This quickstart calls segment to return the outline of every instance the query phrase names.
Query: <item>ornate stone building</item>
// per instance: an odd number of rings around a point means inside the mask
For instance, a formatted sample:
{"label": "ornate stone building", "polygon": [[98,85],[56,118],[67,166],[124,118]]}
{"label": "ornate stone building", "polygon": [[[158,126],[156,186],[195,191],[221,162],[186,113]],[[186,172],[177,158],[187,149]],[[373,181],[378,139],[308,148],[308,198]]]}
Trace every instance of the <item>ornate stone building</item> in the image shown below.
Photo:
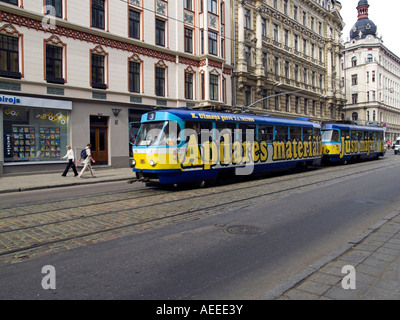
{"label": "ornate stone building", "polygon": [[360,0],[357,7],[358,15],[358,19],[350,31],[350,40],[345,45],[343,60],[344,77],[346,86],[346,96],[347,102],[341,116],[343,119],[356,121],[361,124],[374,125],[378,125],[383,126],[386,130],[385,139],[391,141],[397,139],[400,135],[400,58],[383,45],[382,38],[377,36],[377,28],[374,22],[368,18],[369,5],[367,0]]}
{"label": "ornate stone building", "polygon": [[341,33],[344,26],[340,13],[341,5],[338,1],[314,0],[252,0],[246,1],[238,0],[233,2],[234,13],[233,26],[235,31],[233,48],[235,70],[233,80],[234,89],[233,100],[235,105],[250,106],[251,111],[255,113],[265,113],[273,115],[293,118],[308,117],[314,121],[322,121],[330,119],[338,119],[345,101],[340,64],[342,48]]}
{"label": "ornate stone building", "polygon": [[230,41],[231,37],[230,1],[222,0],[86,0],[0,0],[0,174],[58,169],[66,165],[59,158],[65,154],[66,145],[70,144],[76,152],[91,141],[96,163],[118,167],[129,167],[130,145],[142,114],[156,107],[167,108],[182,106],[198,106],[203,104],[232,105],[231,90],[232,63]]}

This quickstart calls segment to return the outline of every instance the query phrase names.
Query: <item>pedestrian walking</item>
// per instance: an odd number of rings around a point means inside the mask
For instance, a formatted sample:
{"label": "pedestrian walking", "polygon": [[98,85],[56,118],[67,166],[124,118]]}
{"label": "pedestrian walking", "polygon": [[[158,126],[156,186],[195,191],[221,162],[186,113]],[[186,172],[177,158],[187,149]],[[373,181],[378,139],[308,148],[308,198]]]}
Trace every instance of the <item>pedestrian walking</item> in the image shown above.
{"label": "pedestrian walking", "polygon": [[64,159],[66,158],[68,159],[68,163],[62,175],[65,178],[68,172],[71,167],[74,173],[74,176],[78,176],[78,171],[77,173],[76,167],[74,162],[75,160],[74,153],[70,145],[67,145],[66,148],[67,148],[67,152],[65,156],[60,158],[60,159]]}
{"label": "pedestrian walking", "polygon": [[84,150],[82,150],[81,156],[79,160],[78,159],[78,163],[82,160],[83,165],[83,169],[80,172],[78,176],[80,179],[82,176],[82,175],[87,168],[90,172],[93,178],[97,178],[96,177],[93,172],[91,165],[91,161],[93,163],[95,163],[95,160],[92,158],[91,153],[91,144],[89,143]]}

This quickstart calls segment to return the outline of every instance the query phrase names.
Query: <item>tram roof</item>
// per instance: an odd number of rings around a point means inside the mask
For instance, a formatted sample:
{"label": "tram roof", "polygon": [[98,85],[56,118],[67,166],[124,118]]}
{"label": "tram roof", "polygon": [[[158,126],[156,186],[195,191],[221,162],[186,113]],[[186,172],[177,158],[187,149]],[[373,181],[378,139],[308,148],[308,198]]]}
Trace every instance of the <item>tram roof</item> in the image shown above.
{"label": "tram roof", "polygon": [[350,130],[354,130],[373,131],[379,131],[379,132],[383,131],[383,128],[370,126],[361,126],[353,124],[340,124],[337,123],[333,124],[325,124],[323,125],[323,129],[337,129],[346,130],[346,129]]}
{"label": "tram roof", "polygon": [[148,115],[155,112],[155,116],[154,120],[168,120],[170,114],[185,121],[211,121],[231,123],[244,123],[253,124],[257,123],[279,125],[289,125],[317,127],[320,127],[320,124],[304,119],[292,119],[272,117],[267,115],[264,116],[240,113],[229,113],[205,111],[200,110],[182,109],[176,108],[178,109],[158,110],[147,113],[142,116],[142,122],[148,121]]}

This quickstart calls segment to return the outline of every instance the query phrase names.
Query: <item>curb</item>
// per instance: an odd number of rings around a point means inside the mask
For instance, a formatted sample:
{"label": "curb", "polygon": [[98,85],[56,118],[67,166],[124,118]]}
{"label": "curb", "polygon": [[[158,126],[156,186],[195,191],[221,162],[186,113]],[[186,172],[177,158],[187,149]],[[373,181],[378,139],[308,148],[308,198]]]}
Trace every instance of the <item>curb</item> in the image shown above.
{"label": "curb", "polygon": [[127,181],[131,178],[126,177],[124,178],[118,178],[107,180],[100,180],[82,181],[69,183],[58,185],[48,185],[33,187],[23,187],[4,190],[0,190],[0,194],[28,191],[45,189],[49,189],[63,187],[73,186],[80,185],[95,184],[107,182],[111,182],[127,180]]}

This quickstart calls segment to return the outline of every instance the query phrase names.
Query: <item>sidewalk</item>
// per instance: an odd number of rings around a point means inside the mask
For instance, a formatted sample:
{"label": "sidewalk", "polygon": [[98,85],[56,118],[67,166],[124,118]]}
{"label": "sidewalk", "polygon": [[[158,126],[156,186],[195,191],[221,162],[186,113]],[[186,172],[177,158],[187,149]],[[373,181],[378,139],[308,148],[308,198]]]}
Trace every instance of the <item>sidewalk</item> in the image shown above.
{"label": "sidewalk", "polygon": [[371,227],[361,235],[344,246],[301,272],[297,275],[265,294],[259,299],[272,300],[400,300],[400,210],[397,210],[383,219],[375,225]]}
{"label": "sidewalk", "polygon": [[[45,173],[25,175],[7,175],[0,177],[0,194],[3,193],[50,188],[85,184],[98,183],[102,182],[127,180],[134,178],[134,174],[131,168],[93,167],[96,178],[92,178],[88,170],[83,174],[82,178],[75,177],[71,169],[65,178],[61,176],[62,171],[55,173]],[[80,171],[82,167],[78,167],[78,171]]]}
{"label": "sidewalk", "polygon": [[[328,255],[321,260],[315,263],[284,283],[265,293],[260,299],[273,300],[400,300],[400,210],[396,210],[343,247]],[[128,180],[134,177],[131,168],[126,168],[94,167],[97,178],[92,178],[89,172],[85,172],[82,179],[73,176],[71,171],[66,177],[62,177],[60,172],[43,174],[4,176],[0,178],[0,194],[3,193],[95,183]],[[342,270],[346,266],[355,267],[352,272]],[[355,289],[345,287],[355,283]],[[354,273],[356,278],[350,278]]]}

